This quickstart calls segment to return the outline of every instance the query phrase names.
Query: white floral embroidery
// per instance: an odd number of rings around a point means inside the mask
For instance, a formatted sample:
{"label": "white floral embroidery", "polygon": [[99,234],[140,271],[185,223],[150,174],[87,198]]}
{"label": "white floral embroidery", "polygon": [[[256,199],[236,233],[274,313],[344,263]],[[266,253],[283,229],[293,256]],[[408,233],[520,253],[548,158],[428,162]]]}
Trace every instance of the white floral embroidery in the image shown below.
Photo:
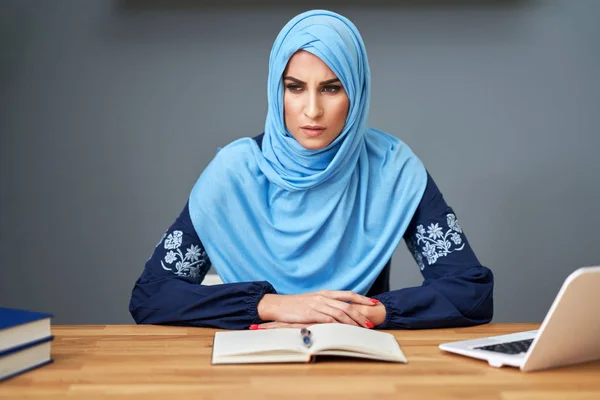
{"label": "white floral embroidery", "polygon": [[200,258],[201,254],[199,246],[198,246],[192,244],[187,250],[185,257],[189,259],[191,260],[189,261],[196,261]]}
{"label": "white floral embroidery", "polygon": [[438,257],[438,254],[435,246],[428,242],[425,243],[424,251],[421,253],[427,257],[428,262],[430,265],[436,262]]}
{"label": "white floral embroidery", "polygon": [[172,251],[170,251],[166,254],[165,259],[165,260],[168,264],[172,264],[177,258],[176,255],[177,254]]}
{"label": "white floral embroidery", "polygon": [[183,232],[176,230],[167,236],[164,246],[166,250],[170,250],[165,256],[164,261],[170,265],[176,261],[174,268],[166,267],[162,259],[161,262],[162,268],[172,272],[180,276],[195,278],[199,277],[202,269],[206,269],[207,264],[205,251],[200,246],[192,244],[186,250],[186,254],[184,255],[180,248],[182,242]]}
{"label": "white floral embroidery", "polygon": [[450,229],[454,230],[459,233],[462,233],[462,230],[459,224],[458,223],[456,216],[453,214],[448,214],[447,217],[447,223]]}
{"label": "white floral embroidery", "polygon": [[[156,248],[160,245],[166,236],[166,234],[167,236],[166,231],[161,238],[157,243],[155,247]],[[152,254],[147,258],[146,262],[147,262],[152,258]]]}
{"label": "white floral embroidery", "polygon": [[[461,251],[465,245],[460,234],[462,230],[454,214],[447,214],[447,221],[448,229],[445,234],[443,230],[438,223],[433,223],[428,226],[427,230],[421,225],[417,225],[416,242],[412,238],[407,241],[407,245],[419,267],[422,271],[425,267],[422,256],[426,257],[428,265],[432,265],[440,258],[457,251]],[[458,247],[452,248],[453,243]]]}
{"label": "white floral embroidery", "polygon": [[461,236],[457,233],[452,233],[451,238],[451,239],[456,245],[460,245],[462,242]]}
{"label": "white floral embroidery", "polygon": [[174,231],[173,233],[169,234],[165,241],[164,248],[167,249],[175,249],[180,247],[181,246],[183,233],[180,231]]}
{"label": "white floral embroidery", "polygon": [[443,237],[442,229],[443,228],[439,227],[438,223],[434,223],[436,224],[431,224],[428,228],[427,232],[430,238],[435,239],[438,237]]}

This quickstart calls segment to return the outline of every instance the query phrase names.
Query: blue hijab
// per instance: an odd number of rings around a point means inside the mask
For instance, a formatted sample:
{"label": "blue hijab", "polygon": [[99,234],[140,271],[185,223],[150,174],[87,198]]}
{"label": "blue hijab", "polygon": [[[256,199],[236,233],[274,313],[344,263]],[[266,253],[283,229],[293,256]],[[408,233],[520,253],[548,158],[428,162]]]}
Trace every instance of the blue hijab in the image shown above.
{"label": "blue hijab", "polygon": [[[357,28],[345,17],[329,11],[315,10],[296,15],[280,32],[271,50],[268,81],[268,111],[261,150],[252,138],[239,139],[220,149],[194,185],[189,200],[190,217],[212,263],[223,282],[269,281],[280,294],[294,294],[322,290],[350,290],[363,294],[367,292],[397,247],[423,195],[427,179],[424,166],[407,145],[391,135],[366,126],[370,100],[370,73],[365,47]],[[336,139],[324,149],[310,150],[302,147],[287,131],[284,123],[282,75],[291,56],[299,50],[309,51],[325,62],[340,80],[350,100],[350,106],[344,129]]]}

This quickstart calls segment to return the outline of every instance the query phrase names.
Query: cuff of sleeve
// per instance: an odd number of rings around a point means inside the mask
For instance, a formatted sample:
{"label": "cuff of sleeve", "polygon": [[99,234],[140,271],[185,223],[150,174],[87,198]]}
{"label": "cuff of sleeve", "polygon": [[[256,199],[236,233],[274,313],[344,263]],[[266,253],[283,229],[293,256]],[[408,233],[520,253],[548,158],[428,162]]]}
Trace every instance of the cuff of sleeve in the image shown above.
{"label": "cuff of sleeve", "polygon": [[260,324],[264,322],[259,318],[258,311],[258,304],[265,294],[277,294],[277,293],[273,286],[269,282],[265,281],[259,281],[261,282],[256,282],[249,288],[247,306],[247,315],[249,315],[252,320],[252,324]]}
{"label": "cuff of sleeve", "polygon": [[376,329],[388,329],[390,326],[393,318],[393,314],[395,309],[393,302],[393,297],[389,295],[389,292],[375,296],[371,297],[380,301],[384,306],[386,310],[386,316],[384,321],[380,324],[374,327]]}

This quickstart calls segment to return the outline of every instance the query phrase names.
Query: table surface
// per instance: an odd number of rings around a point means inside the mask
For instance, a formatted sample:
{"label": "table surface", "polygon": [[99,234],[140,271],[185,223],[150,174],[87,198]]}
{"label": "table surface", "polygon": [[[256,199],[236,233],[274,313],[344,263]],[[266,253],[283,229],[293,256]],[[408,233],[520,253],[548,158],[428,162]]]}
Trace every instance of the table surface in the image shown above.
{"label": "table surface", "polygon": [[216,398],[256,399],[305,398],[382,399],[415,398],[424,399],[501,399],[505,400],[528,399],[600,399],[600,361],[532,373],[523,373],[514,367],[494,368],[482,361],[447,353],[439,350],[438,345],[444,342],[537,329],[539,324],[490,324],[476,327],[432,330],[405,330],[387,331],[395,336],[408,359],[408,365],[355,359],[327,358],[308,364],[210,365],[214,329],[141,325],[71,326],[52,326],[52,332],[55,336],[52,346],[53,363],[0,383],[0,398],[131,398],[148,399]]}

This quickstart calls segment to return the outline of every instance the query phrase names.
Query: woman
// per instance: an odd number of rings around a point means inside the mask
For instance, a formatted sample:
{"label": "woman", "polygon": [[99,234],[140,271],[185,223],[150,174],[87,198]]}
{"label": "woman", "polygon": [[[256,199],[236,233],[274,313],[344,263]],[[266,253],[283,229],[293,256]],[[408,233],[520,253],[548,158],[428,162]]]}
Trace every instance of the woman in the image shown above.
{"label": "woman", "polygon": [[[283,28],[272,47],[268,81],[268,112],[263,136],[237,140],[220,150],[197,181],[182,212],[159,243],[134,287],[129,309],[136,323],[206,326],[230,329],[262,329],[327,322],[338,322],[370,328],[427,328],[474,325],[490,322],[493,312],[493,274],[479,263],[453,213],[423,165],[406,144],[391,135],[366,126],[370,96],[370,72],[365,48],[357,28],[347,19],[330,11],[316,10],[297,15]],[[422,286],[389,291],[390,258],[403,237],[426,279]],[[223,281],[222,285],[206,286],[200,284],[212,264]]]}

